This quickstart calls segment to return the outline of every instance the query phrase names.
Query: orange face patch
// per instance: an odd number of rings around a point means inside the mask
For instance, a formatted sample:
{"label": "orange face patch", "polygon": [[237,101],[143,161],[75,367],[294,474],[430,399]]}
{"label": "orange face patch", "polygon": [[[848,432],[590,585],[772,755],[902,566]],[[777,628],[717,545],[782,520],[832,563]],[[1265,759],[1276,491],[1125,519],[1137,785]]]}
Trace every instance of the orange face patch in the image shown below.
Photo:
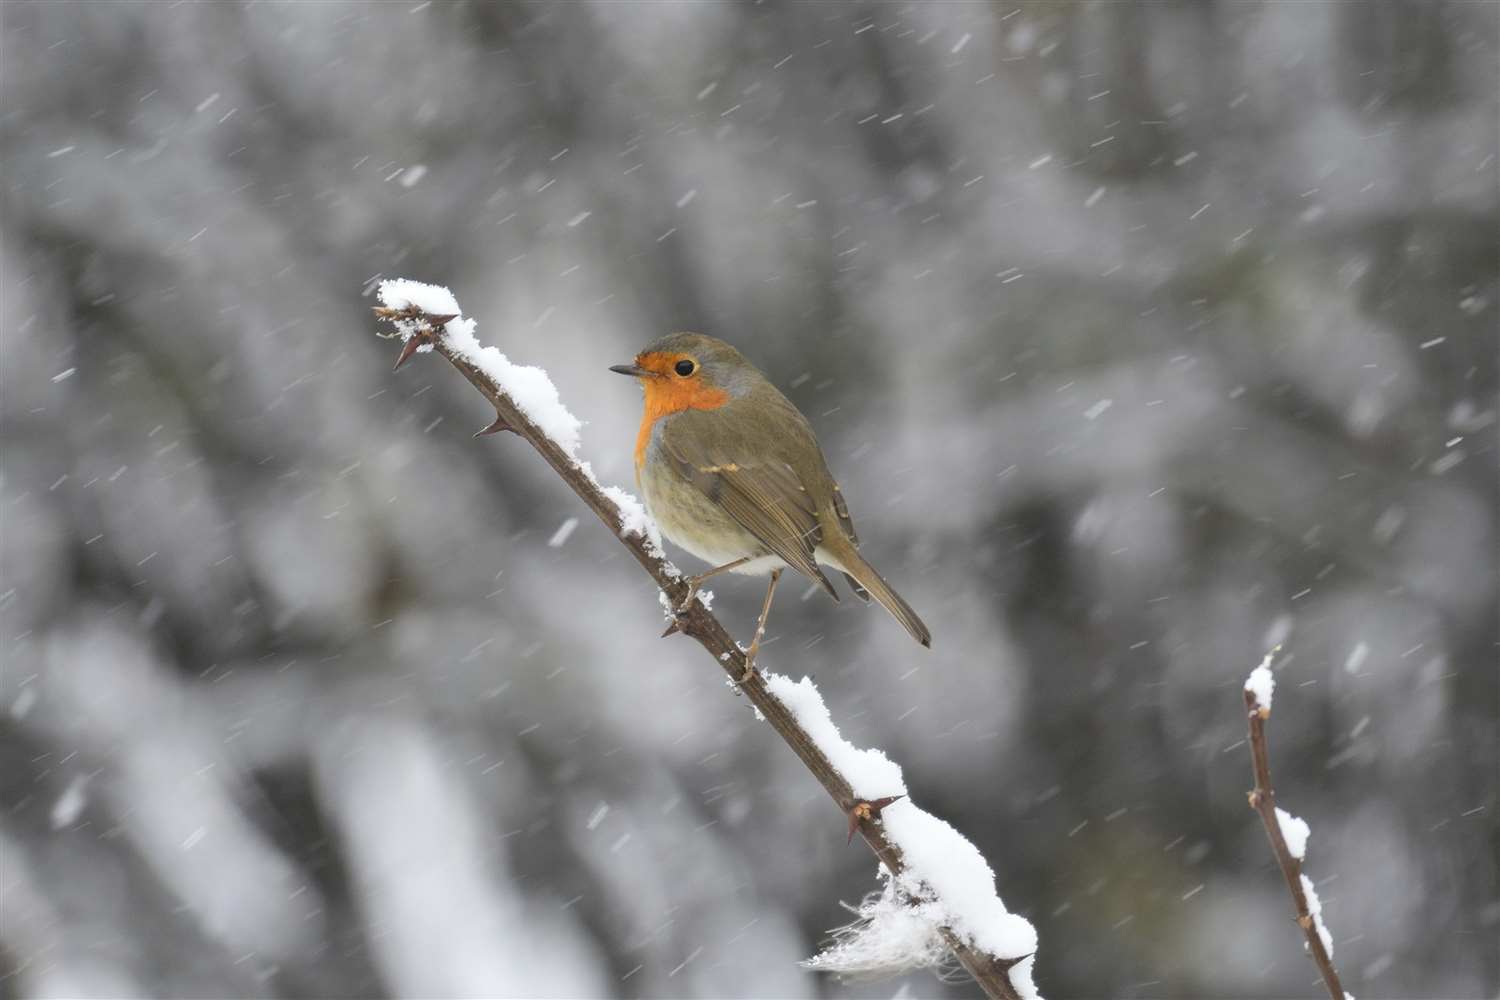
{"label": "orange face patch", "polygon": [[705,383],[695,362],[693,372],[685,377],[677,373],[676,366],[681,361],[694,361],[688,354],[654,352],[640,355],[634,360],[637,366],[654,374],[642,377],[645,405],[635,451],[635,463],[638,470],[643,465],[652,427],[659,418],[691,409],[713,410],[729,401],[729,392]]}

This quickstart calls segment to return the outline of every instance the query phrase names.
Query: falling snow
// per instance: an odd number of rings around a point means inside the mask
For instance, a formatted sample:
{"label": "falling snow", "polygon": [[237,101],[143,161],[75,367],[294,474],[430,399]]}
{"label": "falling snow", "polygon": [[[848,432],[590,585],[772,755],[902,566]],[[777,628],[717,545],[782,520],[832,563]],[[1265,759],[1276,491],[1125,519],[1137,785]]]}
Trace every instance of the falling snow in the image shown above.
{"label": "falling snow", "polygon": [[565,544],[578,525],[578,518],[570,517],[563,522],[550,537],[547,543],[549,547],[560,548]]}
{"label": "falling snow", "polygon": [[70,781],[64,790],[53,803],[50,814],[50,823],[53,830],[59,830],[69,826],[76,822],[82,813],[87,803],[86,789],[88,780],[83,776],[77,776]]}
{"label": "falling snow", "polygon": [[[367,4],[344,7],[228,1],[218,4],[6,4],[0,33],[6,192],[0,255],[0,705],[7,996],[247,994],[294,982],[345,995],[714,997],[974,994],[918,974],[874,986],[833,980],[942,962],[941,923],[1020,952],[1037,924],[1037,983],[1053,995],[1305,996],[1316,987],[1258,824],[1246,808],[1245,665],[1279,642],[1250,689],[1278,714],[1267,724],[1284,837],[1308,857],[1353,992],[1381,996],[1497,996],[1492,941],[1497,551],[1494,219],[1500,216],[1494,4],[1382,4],[1380,28],[1329,4],[1118,4]],[[915,859],[910,880],[884,880],[834,805],[690,637],[659,638],[668,614],[618,534],[696,574],[708,566],[663,544],[635,481],[641,389],[607,370],[675,328],[729,339],[806,415],[861,534],[862,552],[934,628],[934,650],[918,649],[878,607],[785,577],[760,655],[798,703],[867,793],[909,792],[882,819]],[[448,342],[496,376],[601,494],[581,503],[524,442],[507,433],[471,440],[492,411],[460,374],[428,352],[391,374],[396,346],[372,335],[381,294],[453,315]],[[702,596],[734,639],[748,644],[765,581],[727,574]]]}

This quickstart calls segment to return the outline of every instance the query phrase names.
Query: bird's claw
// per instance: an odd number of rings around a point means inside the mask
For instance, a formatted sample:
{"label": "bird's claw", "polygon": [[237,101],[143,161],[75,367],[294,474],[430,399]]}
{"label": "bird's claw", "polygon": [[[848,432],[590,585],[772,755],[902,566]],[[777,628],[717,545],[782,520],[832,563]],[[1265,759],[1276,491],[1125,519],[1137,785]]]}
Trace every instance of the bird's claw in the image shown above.
{"label": "bird's claw", "polygon": [[699,591],[700,581],[696,578],[689,578],[687,592],[685,598],[674,608],[674,614],[680,617],[686,615],[693,602],[697,599]]}

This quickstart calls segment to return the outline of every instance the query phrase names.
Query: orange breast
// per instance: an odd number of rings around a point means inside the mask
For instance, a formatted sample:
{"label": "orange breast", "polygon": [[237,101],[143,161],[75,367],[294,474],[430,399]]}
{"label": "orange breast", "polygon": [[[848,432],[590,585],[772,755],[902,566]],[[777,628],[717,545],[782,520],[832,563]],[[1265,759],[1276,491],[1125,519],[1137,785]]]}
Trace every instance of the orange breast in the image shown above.
{"label": "orange breast", "polygon": [[644,380],[645,402],[642,421],[638,433],[635,451],[635,463],[638,473],[645,460],[652,428],[657,420],[669,415],[692,409],[708,410],[717,409],[729,401],[729,392],[708,386],[698,378],[683,379],[667,377],[663,378],[649,378]]}

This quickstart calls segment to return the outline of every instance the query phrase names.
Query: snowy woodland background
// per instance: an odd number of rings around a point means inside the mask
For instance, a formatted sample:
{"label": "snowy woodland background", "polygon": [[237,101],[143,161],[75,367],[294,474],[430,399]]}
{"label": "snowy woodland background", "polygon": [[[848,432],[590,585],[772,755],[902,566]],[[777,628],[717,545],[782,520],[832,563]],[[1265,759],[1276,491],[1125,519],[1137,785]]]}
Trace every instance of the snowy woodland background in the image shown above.
{"label": "snowy woodland background", "polygon": [[[1037,982],[1048,997],[1312,997],[1320,991],[1255,814],[1239,685],[1267,647],[1283,641],[1270,743],[1281,802],[1313,825],[1309,857],[1349,991],[1368,997],[1493,997],[1497,990],[1496,398],[1498,6],[1490,3],[411,3],[5,3],[0,61],[0,573],[0,992],[28,996],[969,996],[972,983],[839,983],[797,967],[877,879],[835,807],[689,640],[663,640],[655,591],[608,532],[514,438],[469,439],[492,412],[452,369],[423,356],[396,375],[369,311],[378,278],[403,276],[450,285],[488,343],[547,370],[585,426],[583,451],[603,481],[630,485],[639,390],[605,369],[664,331],[700,329],[739,344],[811,417],[870,554],[935,629],[934,651],[918,650],[880,610],[792,591],[773,617],[766,668],[816,678],[848,738],[901,760],[915,797],[983,848],[1007,903],[1038,925]],[[762,587],[743,579],[718,584],[716,610],[747,639]]]}

